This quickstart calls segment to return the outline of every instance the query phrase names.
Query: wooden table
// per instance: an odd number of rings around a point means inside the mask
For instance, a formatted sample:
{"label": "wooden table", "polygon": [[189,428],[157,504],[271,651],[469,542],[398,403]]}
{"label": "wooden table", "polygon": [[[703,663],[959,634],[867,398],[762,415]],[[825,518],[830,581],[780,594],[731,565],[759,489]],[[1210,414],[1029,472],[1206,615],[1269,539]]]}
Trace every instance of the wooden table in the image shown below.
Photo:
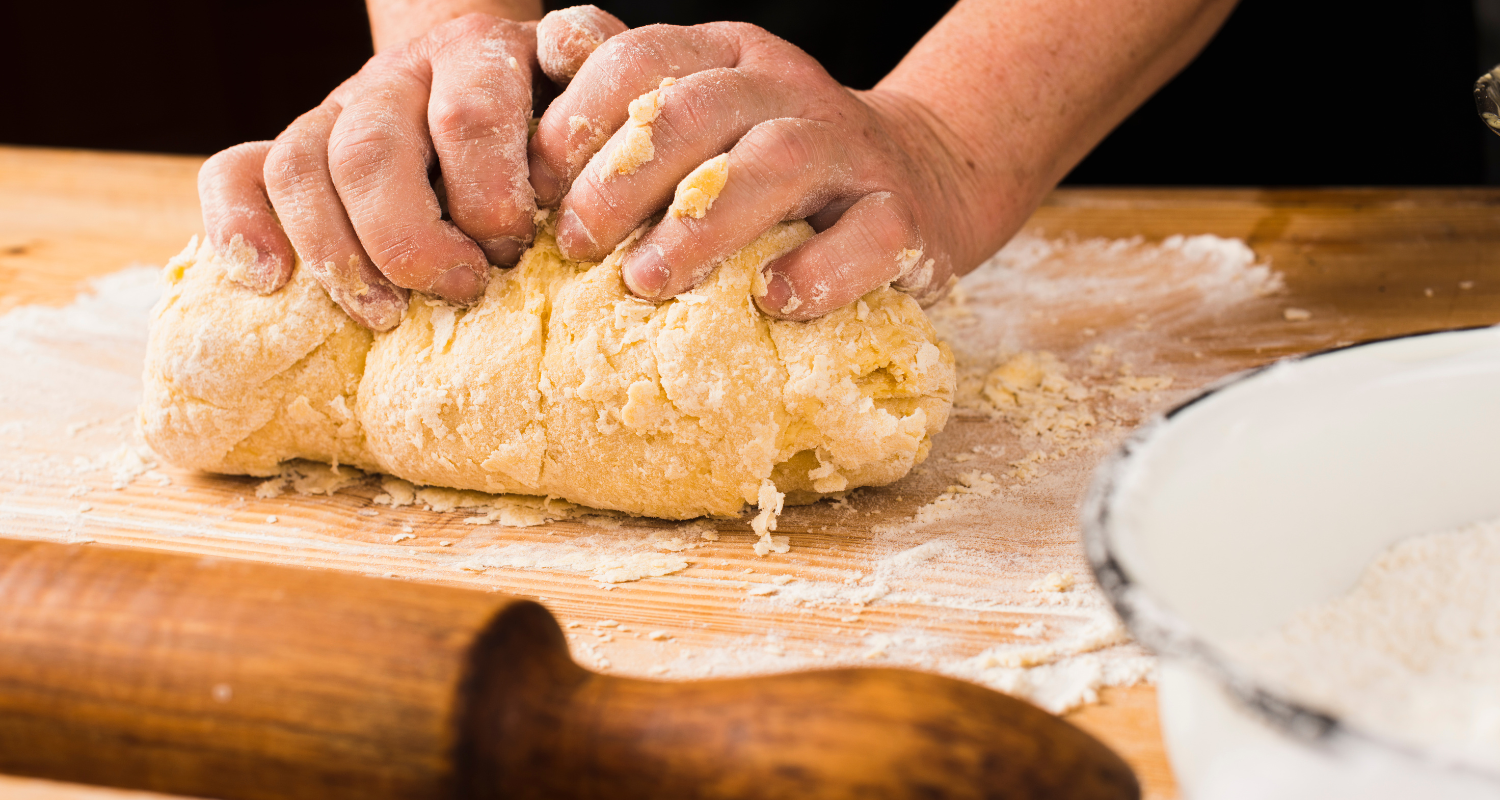
{"label": "wooden table", "polygon": [[[1053,194],[1032,220],[1028,230],[1050,236],[1163,238],[1171,235],[1209,233],[1242,239],[1285,276],[1286,288],[1272,309],[1293,305],[1313,314],[1306,324],[1289,327],[1279,314],[1260,311],[1194,332],[1194,347],[1210,351],[1214,372],[1225,373],[1288,354],[1407,332],[1500,323],[1500,190],[1115,190],[1063,189]],[[65,304],[92,278],[134,262],[160,265],[201,228],[194,183],[200,158],[62,151],[0,147],[0,313],[22,304]],[[1152,798],[1177,796],[1158,731],[1154,689],[1145,685],[1104,691],[1101,702],[1069,714],[1069,718],[1102,738],[1132,762]],[[600,608],[622,619],[652,620],[664,606],[688,606],[723,630],[697,634],[710,639],[738,633],[727,600],[676,591],[589,592],[588,581],[538,581],[478,583],[488,588],[551,596],[548,603],[563,621],[598,617]],[[117,798],[138,795],[0,777],[0,793],[19,798]],[[224,502],[254,486],[242,480],[178,476],[178,483],[211,502]],[[231,555],[349,569],[372,569],[368,562],[310,558],[307,553],[265,548]],[[46,525],[0,521],[0,534],[46,538]],[[324,517],[366,495],[349,502],[329,497],[307,507],[308,518]],[[192,550],[196,547],[121,535],[120,543]],[[414,579],[474,584],[475,580],[412,573]],[[810,549],[819,545],[809,522]]]}

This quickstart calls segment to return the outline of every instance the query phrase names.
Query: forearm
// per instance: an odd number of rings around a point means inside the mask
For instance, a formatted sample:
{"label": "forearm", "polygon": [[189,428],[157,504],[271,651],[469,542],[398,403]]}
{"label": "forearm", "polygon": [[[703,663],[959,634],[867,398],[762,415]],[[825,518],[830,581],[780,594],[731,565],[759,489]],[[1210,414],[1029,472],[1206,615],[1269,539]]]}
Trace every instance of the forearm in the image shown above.
{"label": "forearm", "polygon": [[958,244],[971,266],[1003,244],[1053,186],[1117,124],[1190,61],[1212,37],[1234,6],[1232,0],[963,0],[931,30],[876,89],[907,100],[921,110],[956,174],[940,176],[946,185],[957,187],[967,224],[956,226],[966,240]]}
{"label": "forearm", "polygon": [[542,0],[366,0],[376,52],[400,45],[440,24],[470,13],[485,13],[517,21],[538,20],[542,15]]}

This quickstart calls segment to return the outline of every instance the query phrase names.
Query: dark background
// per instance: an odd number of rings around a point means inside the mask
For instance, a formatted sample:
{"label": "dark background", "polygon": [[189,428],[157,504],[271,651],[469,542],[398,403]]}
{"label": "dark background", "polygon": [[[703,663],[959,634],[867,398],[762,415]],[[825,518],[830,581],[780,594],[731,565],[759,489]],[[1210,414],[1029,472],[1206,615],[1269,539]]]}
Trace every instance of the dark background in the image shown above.
{"label": "dark background", "polygon": [[[1500,139],[1485,132],[1474,111],[1470,88],[1477,75],[1499,60],[1499,0],[1376,3],[1244,0],[1200,58],[1116,130],[1067,178],[1070,183],[1101,185],[1454,185],[1500,183]],[[0,4],[0,135],[2,143],[207,154],[241,141],[270,138],[359,67],[372,52],[362,0],[264,0],[252,4],[211,0],[69,3],[10,0]],[[598,3],[632,25],[738,19],[762,25],[810,51],[842,82],[862,89],[875,83],[943,12],[950,3],[883,2],[623,0]]]}

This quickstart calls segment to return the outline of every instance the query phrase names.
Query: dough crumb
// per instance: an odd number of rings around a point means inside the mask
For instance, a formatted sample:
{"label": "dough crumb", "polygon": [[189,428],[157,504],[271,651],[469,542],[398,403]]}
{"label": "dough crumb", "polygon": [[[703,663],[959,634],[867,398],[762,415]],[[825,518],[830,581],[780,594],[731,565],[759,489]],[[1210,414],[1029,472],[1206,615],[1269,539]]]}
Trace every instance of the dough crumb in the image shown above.
{"label": "dough crumb", "polygon": [[1293,307],[1288,307],[1283,310],[1283,316],[1286,321],[1293,322],[1309,321],[1312,317],[1311,312],[1305,309]]}
{"label": "dough crumb", "polygon": [[363,471],[350,467],[339,467],[304,461],[297,461],[283,464],[278,475],[259,484],[256,489],[256,497],[264,499],[279,497],[289,489],[302,496],[332,495],[344,488],[364,480],[366,476]]}
{"label": "dough crumb", "polygon": [[790,550],[788,536],[772,537],[770,532],[776,529],[778,518],[783,509],[785,494],[778,491],[774,483],[768,479],[763,481],[759,489],[757,503],[760,510],[756,517],[751,520],[752,530],[757,534],[758,539],[753,548],[757,556],[764,556],[771,552],[784,553]]}
{"label": "dough crumb", "polygon": [[1050,592],[1067,592],[1075,586],[1075,579],[1071,572],[1052,572],[1034,582],[1026,590],[1033,593]]}
{"label": "dough crumb", "polygon": [[700,220],[711,208],[727,182],[729,157],[727,153],[708,160],[695,169],[678,184],[673,202],[667,212],[669,217],[679,218],[687,216]]}
{"label": "dough crumb", "polygon": [[654,158],[653,133],[652,123],[659,115],[664,101],[661,92],[677,82],[672,78],[668,77],[663,79],[659,87],[638,97],[629,104],[629,118],[621,130],[620,141],[605,160],[602,178],[606,179],[616,175],[629,175]]}
{"label": "dough crumb", "polygon": [[605,584],[614,584],[637,581],[649,577],[661,577],[687,569],[690,565],[688,561],[674,555],[646,552],[615,559],[605,560],[594,569],[593,574],[594,579]]}
{"label": "dough crumb", "polygon": [[416,499],[416,489],[414,485],[402,479],[389,476],[384,476],[381,482],[383,492],[372,499],[374,503],[382,505],[389,505],[393,507],[403,507],[412,505]]}
{"label": "dough crumb", "polygon": [[1066,366],[1050,352],[1024,352],[1013,356],[991,372],[985,380],[983,395],[1001,415],[1014,424],[1023,434],[1048,436],[1059,439],[1075,439],[1086,435],[1098,422],[1085,402],[1090,396],[1090,390],[1069,380]]}

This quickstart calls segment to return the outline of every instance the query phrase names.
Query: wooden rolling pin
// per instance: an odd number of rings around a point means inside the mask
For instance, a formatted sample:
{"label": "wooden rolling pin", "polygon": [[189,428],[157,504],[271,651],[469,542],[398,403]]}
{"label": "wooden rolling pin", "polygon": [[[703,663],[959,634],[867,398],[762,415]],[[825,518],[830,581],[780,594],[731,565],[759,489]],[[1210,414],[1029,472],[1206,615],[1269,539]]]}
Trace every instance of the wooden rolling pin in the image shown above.
{"label": "wooden rolling pin", "polygon": [[653,682],[596,675],[571,662],[563,634],[543,606],[502,595],[314,570],[114,548],[0,540],[0,772],[228,800],[434,800],[494,798],[607,798],[614,800],[697,798],[1136,798],[1139,791],[1132,772],[1114,753],[1082,731],[1021,701],[958,680],[894,669],[845,669],[704,682]]}

